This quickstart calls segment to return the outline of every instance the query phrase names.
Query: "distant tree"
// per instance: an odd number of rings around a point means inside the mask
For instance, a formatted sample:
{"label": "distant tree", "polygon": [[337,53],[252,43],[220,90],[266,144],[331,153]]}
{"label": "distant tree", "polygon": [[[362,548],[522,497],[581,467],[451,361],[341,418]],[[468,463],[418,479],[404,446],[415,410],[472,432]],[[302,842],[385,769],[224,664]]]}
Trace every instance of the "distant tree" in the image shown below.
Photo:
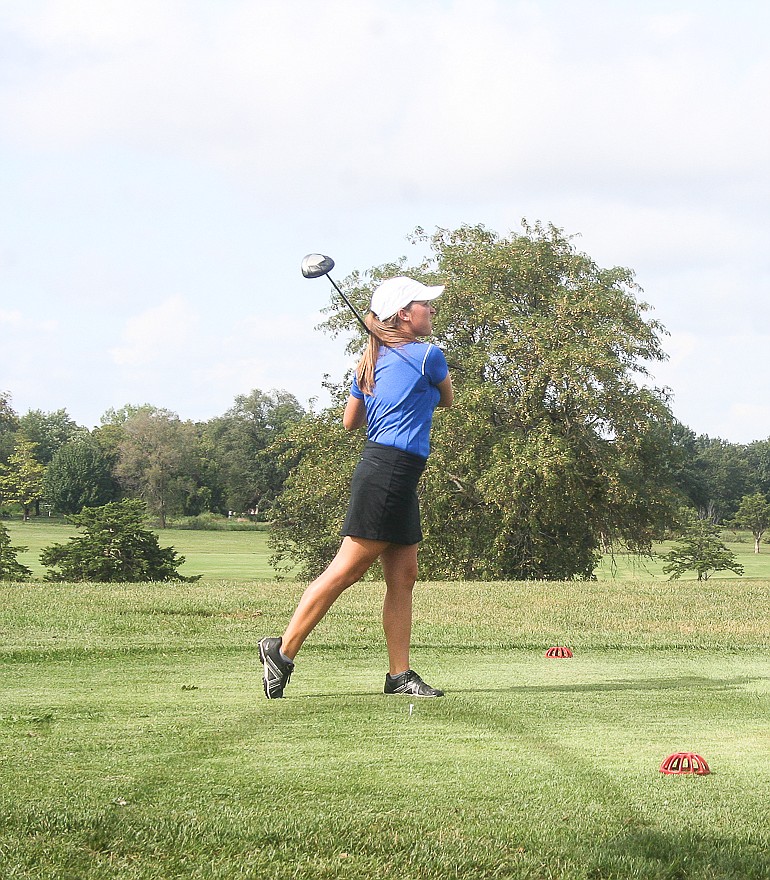
{"label": "distant tree", "polygon": [[117,409],[110,408],[101,416],[100,421],[101,426],[121,426],[138,414],[144,412],[148,412],[159,411],[157,407],[147,403],[142,405],[126,404]]}
{"label": "distant tree", "polygon": [[239,512],[255,510],[264,516],[280,492],[287,474],[287,468],[275,452],[273,444],[304,416],[304,410],[294,396],[284,391],[273,391],[265,393],[255,389],[250,394],[236,396],[234,404],[223,416],[212,420],[207,424],[206,429],[222,487],[227,508]]}
{"label": "distant tree", "polygon": [[17,561],[17,553],[26,551],[28,547],[12,546],[9,531],[0,523],[0,581],[26,581],[32,576],[32,570]]}
{"label": "distant tree", "polygon": [[125,489],[145,501],[149,510],[158,517],[161,528],[165,528],[168,516],[182,509],[184,499],[195,486],[191,474],[195,450],[194,426],[189,423],[182,423],[176,414],[164,409],[144,407],[130,414],[122,424],[122,437],[118,446],[118,459],[115,469],[116,476]]}
{"label": "distant tree", "polygon": [[754,538],[755,554],[760,554],[760,543],[764,533],[770,525],[770,504],[765,496],[761,493],[755,493],[743,497],[732,521],[736,526],[750,530]]}
{"label": "distant tree", "polygon": [[187,421],[180,424],[186,449],[183,461],[183,473],[180,478],[181,500],[180,512],[185,516],[196,516],[205,512],[225,512],[224,493],[218,469],[218,451],[209,434],[207,423],[195,423]]}
{"label": "distant tree", "polygon": [[22,506],[24,520],[28,520],[32,509],[42,498],[42,484],[45,468],[35,457],[35,444],[18,432],[15,439],[15,445],[6,465],[0,465],[0,498],[9,503]]}
{"label": "distant tree", "polygon": [[19,418],[19,431],[35,444],[36,458],[42,465],[48,465],[58,449],[74,437],[85,432],[69,415],[65,409],[61,409],[48,413],[38,410],[31,410]]}
{"label": "distant tree", "polygon": [[672,448],[671,465],[674,482],[682,497],[683,503],[700,512],[705,516],[709,507],[710,493],[706,464],[699,456],[699,442],[695,433],[690,429],[679,422],[675,422],[672,431]]}
{"label": "distant tree", "polygon": [[300,464],[289,471],[284,487],[276,502],[274,523],[268,541],[273,552],[269,562],[279,570],[289,570],[299,566],[300,575],[310,580],[323,570],[336,551],[340,540],[338,532],[344,518],[351,476],[361,451],[361,437],[344,430],[341,423],[342,407],[332,407],[318,414],[310,413],[290,429],[283,443],[283,463],[288,465],[300,457]]}
{"label": "distant tree", "polygon": [[87,508],[71,518],[74,524],[85,531],[85,535],[71,538],[67,544],[55,544],[43,550],[40,557],[43,565],[50,568],[45,578],[50,581],[137,582],[192,581],[199,577],[183,577],[176,569],[186,561],[172,548],[161,548],[156,535],[143,526],[144,504],[137,499],[125,499],[96,508]]}
{"label": "distant tree", "polygon": [[90,439],[97,445],[104,456],[105,460],[109,462],[111,469],[114,475],[120,455],[120,445],[125,438],[125,432],[122,424],[106,424],[95,427],[90,434]]}
{"label": "distant tree", "polygon": [[745,446],[702,435],[696,439],[696,456],[693,466],[705,484],[704,500],[696,505],[701,517],[707,517],[716,523],[723,522],[730,519],[735,513],[742,497],[758,490],[757,473],[752,469]]}
{"label": "distant tree", "polygon": [[9,392],[0,392],[0,464],[7,462],[9,456],[13,450],[14,440],[15,434],[18,429],[18,416],[11,406],[11,396]]}
{"label": "distant tree", "polygon": [[767,497],[770,497],[770,439],[756,441],[750,444],[746,447],[746,454],[748,462],[756,483],[757,490]]}
{"label": "distant tree", "polygon": [[99,507],[119,497],[119,486],[113,476],[110,460],[97,441],[86,433],[65,443],[54,454],[43,479],[43,496],[55,511],[68,515],[77,514],[85,507]]}
{"label": "distant tree", "polygon": [[670,575],[671,580],[679,578],[688,571],[695,571],[699,581],[708,579],[712,572],[726,570],[742,575],[744,570],[742,565],[738,563],[735,555],[721,540],[718,526],[707,519],[700,519],[687,511],[683,520],[683,533],[676,546],[669,552],[660,556],[668,563],[663,568],[663,572]]}

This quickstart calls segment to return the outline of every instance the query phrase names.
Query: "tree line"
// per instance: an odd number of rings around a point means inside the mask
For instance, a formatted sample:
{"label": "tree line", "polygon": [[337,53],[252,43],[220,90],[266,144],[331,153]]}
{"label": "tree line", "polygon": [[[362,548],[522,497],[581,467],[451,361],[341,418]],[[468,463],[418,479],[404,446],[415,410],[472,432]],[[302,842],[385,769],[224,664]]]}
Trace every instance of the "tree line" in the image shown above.
{"label": "tree line", "polygon": [[[770,439],[741,445],[695,433],[672,415],[669,391],[651,385],[648,365],[666,357],[661,341],[666,329],[650,317],[631,269],[600,267],[556,227],[524,224],[523,232],[502,236],[480,225],[414,236],[431,254],[415,266],[401,260],[349,276],[342,283],[349,299],[365,311],[374,284],[397,273],[447,285],[434,324],[435,339],[447,355],[456,391],[456,406],[435,418],[431,457],[420,487],[425,537],[420,559],[424,576],[435,578],[590,578],[602,552],[613,545],[643,552],[683,522],[682,508],[713,524],[737,523],[749,496],[765,506],[770,495]],[[41,505],[67,516],[123,498],[141,498],[162,528],[171,517],[235,513],[270,520],[275,562],[299,563],[307,576],[322,568],[336,549],[350,478],[362,441],[341,429],[340,416],[351,376],[329,384],[332,405],[319,411],[305,410],[289,392],[257,390],[237,398],[227,413],[205,422],[182,421],[176,413],[155,407],[129,405],[105,413],[98,428],[89,431],[73,422],[66,411],[14,413],[10,393],[0,394],[0,501],[7,513],[39,514]],[[332,335],[347,334],[349,353],[360,353],[366,340],[351,313],[332,296],[324,327]]]}
{"label": "tree line", "polygon": [[288,466],[269,450],[275,440],[306,415],[304,409],[288,391],[254,392],[236,397],[233,406],[223,415],[204,422],[183,421],[175,412],[149,405],[130,405],[107,411],[93,430],[77,425],[64,408],[48,413],[33,409],[20,417],[14,410],[9,392],[0,393],[0,508],[8,514],[17,509],[25,519],[46,510],[68,516],[124,498],[141,499],[162,529],[170,517],[236,513],[266,519],[286,477]]}

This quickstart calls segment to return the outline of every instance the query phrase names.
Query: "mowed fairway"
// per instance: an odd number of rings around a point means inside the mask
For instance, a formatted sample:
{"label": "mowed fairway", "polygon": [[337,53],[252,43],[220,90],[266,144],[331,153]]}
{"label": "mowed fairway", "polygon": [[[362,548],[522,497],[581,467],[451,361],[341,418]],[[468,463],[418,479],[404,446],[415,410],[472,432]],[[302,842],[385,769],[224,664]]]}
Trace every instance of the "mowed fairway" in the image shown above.
{"label": "mowed fairway", "polygon": [[[268,531],[243,530],[204,531],[179,529],[156,530],[161,547],[172,546],[186,560],[179,570],[184,576],[201,575],[206,578],[227,580],[252,579],[269,580],[275,578],[275,572],[269,563]],[[31,569],[36,577],[44,577],[45,571],[39,560],[41,549],[56,543],[66,544],[70,537],[82,534],[73,525],[43,518],[24,522],[17,520],[4,522],[14,545],[28,548],[18,556],[19,561]]]}
{"label": "mowed fairway", "polygon": [[[417,701],[380,694],[386,661],[378,623],[382,585],[364,582],[345,594],[306,645],[285,700],[269,702],[262,697],[255,642],[262,634],[280,632],[302,585],[221,580],[162,586],[1,585],[0,878],[107,878],[445,878],[770,878],[770,581],[632,581],[577,584],[421,584],[416,597],[414,666],[446,691],[445,699]],[[680,749],[700,752],[714,770],[707,778],[665,777],[657,769],[665,756]],[[554,644],[569,644],[576,653],[572,660],[547,660],[543,652]]]}
{"label": "mowed fairway", "polygon": [[[172,546],[186,560],[179,571],[184,575],[201,575],[206,579],[239,580],[249,579],[272,580],[277,576],[269,561],[268,531],[244,530],[203,531],[170,528],[156,531],[162,547]],[[66,543],[70,537],[80,533],[70,524],[42,517],[23,522],[17,519],[3,521],[14,545],[29,548],[18,556],[19,561],[28,566],[36,577],[44,577],[45,571],[39,560],[41,549],[56,543]],[[635,580],[644,579],[667,580],[667,576],[663,571],[664,561],[657,555],[652,558],[619,552],[603,558],[595,574],[601,580]],[[751,537],[745,532],[739,540],[726,540],[727,545],[744,567],[746,578],[770,578],[770,547],[764,545],[762,554],[754,554]],[[719,579],[739,579],[738,575],[724,570],[712,576]],[[656,554],[665,553],[675,545],[670,541],[655,547]],[[684,575],[683,580],[693,580],[697,576],[692,572]]]}

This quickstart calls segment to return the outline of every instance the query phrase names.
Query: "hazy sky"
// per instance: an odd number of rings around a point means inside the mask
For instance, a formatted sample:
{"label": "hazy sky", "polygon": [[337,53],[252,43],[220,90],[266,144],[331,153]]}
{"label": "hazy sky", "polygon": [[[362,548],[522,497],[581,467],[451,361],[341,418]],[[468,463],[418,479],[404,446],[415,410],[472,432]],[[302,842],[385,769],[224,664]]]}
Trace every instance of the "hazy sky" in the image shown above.
{"label": "hazy sky", "polygon": [[221,414],[250,389],[287,389],[304,404],[322,393],[323,373],[339,379],[348,363],[342,343],[315,329],[331,293],[327,281],[304,281],[298,268],[304,254],[317,250],[335,257],[337,278],[416,252],[406,237],[413,230],[481,223],[503,234],[519,230],[521,218],[561,226],[601,266],[630,266],[668,336],[663,344],[671,360],[655,369],[656,380],[672,388],[674,414],[695,431],[742,443],[770,437],[770,112],[770,5],[764,0],[532,0],[0,0],[0,390],[10,391],[15,411],[66,409],[77,422],[91,428],[108,408],[147,402],[201,421]]}

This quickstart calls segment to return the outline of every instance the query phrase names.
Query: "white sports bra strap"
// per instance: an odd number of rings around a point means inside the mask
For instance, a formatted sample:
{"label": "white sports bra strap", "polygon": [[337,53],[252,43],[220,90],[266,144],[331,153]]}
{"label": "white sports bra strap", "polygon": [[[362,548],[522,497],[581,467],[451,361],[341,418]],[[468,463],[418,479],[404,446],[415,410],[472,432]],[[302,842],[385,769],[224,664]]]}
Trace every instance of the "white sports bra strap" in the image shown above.
{"label": "white sports bra strap", "polygon": [[425,374],[425,366],[429,352],[433,346],[433,344],[429,343],[427,348],[422,362],[422,366],[421,370],[423,377]]}

